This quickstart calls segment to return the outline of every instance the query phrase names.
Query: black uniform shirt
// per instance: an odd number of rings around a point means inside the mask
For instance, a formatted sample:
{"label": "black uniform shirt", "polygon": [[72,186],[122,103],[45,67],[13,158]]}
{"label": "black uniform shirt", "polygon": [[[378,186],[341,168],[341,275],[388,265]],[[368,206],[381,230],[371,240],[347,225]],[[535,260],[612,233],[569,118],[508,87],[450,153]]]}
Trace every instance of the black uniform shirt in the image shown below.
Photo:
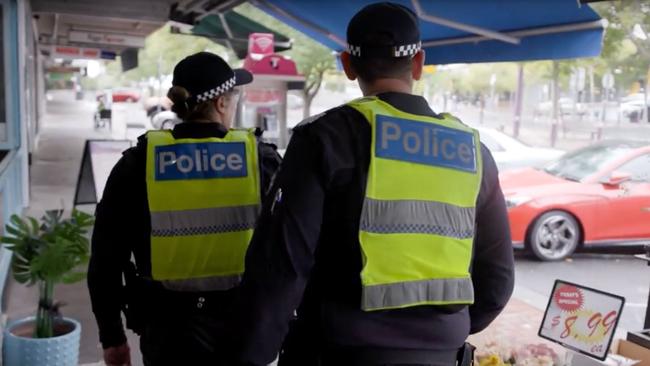
{"label": "black uniform shirt", "polygon": [[[98,324],[101,342],[104,348],[120,345],[126,341],[121,319],[121,306],[124,296],[122,285],[122,271],[133,253],[140,276],[149,277],[151,272],[150,251],[151,223],[147,197],[146,178],[146,138],[141,136],[137,146],[126,151],[113,169],[109,177],[101,201],[96,208],[96,220],[92,240],[92,250],[88,273],[88,283],[93,310]],[[183,123],[176,126],[172,133],[175,138],[193,138],[224,137],[227,132],[226,128],[216,123]],[[281,160],[274,147],[260,142],[258,148],[260,159],[262,193],[266,191],[273,175],[280,165]]]}
{"label": "black uniform shirt", "polygon": [[[472,265],[472,278],[475,290],[475,303],[471,306],[421,306],[398,310],[367,312],[361,311],[361,252],[358,238],[360,217],[365,192],[370,153],[371,130],[368,122],[359,112],[347,106],[342,106],[305,121],[296,128],[280,169],[265,202],[246,260],[246,270],[241,290],[242,297],[233,329],[239,360],[262,366],[273,360],[287,332],[289,320],[304,298],[298,314],[312,319],[310,327],[324,347],[373,347],[399,349],[448,350],[459,349],[470,332],[480,332],[499,314],[509,300],[514,284],[514,269],[512,247],[504,198],[499,185],[497,168],[489,151],[482,145],[483,175],[477,205],[476,232]],[[436,116],[423,97],[398,93],[385,93],[377,96],[400,110],[417,115]]]}

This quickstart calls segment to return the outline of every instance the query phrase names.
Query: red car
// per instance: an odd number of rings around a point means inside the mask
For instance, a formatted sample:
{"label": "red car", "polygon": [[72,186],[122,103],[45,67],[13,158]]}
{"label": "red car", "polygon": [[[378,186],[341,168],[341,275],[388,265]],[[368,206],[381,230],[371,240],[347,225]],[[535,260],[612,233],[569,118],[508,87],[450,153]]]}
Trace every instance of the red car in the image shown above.
{"label": "red car", "polygon": [[[125,102],[129,103],[138,102],[140,99],[140,94],[135,91],[123,89],[124,90],[118,89],[112,91],[112,101],[115,103]],[[104,93],[102,93],[97,95],[97,100],[104,97]]]}
{"label": "red car", "polygon": [[512,237],[515,247],[528,249],[542,260],[560,260],[570,255],[580,246],[588,247],[650,244],[650,145],[646,142],[622,141],[607,141],[571,152],[549,164],[544,169],[531,169],[517,170],[501,173],[500,178],[508,209]]}

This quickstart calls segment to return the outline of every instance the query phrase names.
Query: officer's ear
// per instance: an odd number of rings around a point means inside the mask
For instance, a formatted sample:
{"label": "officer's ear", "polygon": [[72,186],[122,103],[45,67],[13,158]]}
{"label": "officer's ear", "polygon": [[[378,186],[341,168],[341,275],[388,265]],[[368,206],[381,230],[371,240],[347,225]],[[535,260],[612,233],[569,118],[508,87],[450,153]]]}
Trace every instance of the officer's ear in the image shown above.
{"label": "officer's ear", "polygon": [[356,80],[358,76],[351,66],[351,56],[349,52],[345,51],[343,51],[340,56],[343,69],[348,79],[352,81]]}
{"label": "officer's ear", "polygon": [[424,50],[421,50],[413,57],[412,62],[412,78],[417,81],[421,79],[423,71],[425,61],[426,57],[425,52]]}
{"label": "officer's ear", "polygon": [[226,114],[228,110],[228,99],[226,95],[221,95],[214,100],[214,104],[216,111],[222,115]]}

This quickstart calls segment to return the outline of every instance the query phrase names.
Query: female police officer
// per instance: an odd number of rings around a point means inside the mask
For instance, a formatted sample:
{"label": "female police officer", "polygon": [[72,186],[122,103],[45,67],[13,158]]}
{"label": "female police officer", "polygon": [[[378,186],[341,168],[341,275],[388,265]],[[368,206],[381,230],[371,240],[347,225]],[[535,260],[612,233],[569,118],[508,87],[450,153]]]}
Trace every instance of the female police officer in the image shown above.
{"label": "female police officer", "polygon": [[[120,315],[125,303],[128,308],[127,325],[141,334],[141,349],[145,365],[163,365],[218,364],[220,354],[218,337],[222,334],[222,317],[233,298],[243,270],[245,253],[257,217],[261,195],[281,161],[273,146],[258,142],[255,131],[229,129],[235,116],[239,92],[236,86],[251,83],[252,75],[246,70],[233,70],[218,55],[202,52],[183,59],[174,69],[173,85],[168,94],[174,104],[173,109],[183,121],[171,131],[151,131],[140,138],[136,147],[126,151],[111,173],[97,210],[88,280],[93,310],[98,324],[105,362],[109,365],[130,365],[130,355]],[[129,268],[131,255],[135,257],[137,286],[123,286],[122,278]]]}

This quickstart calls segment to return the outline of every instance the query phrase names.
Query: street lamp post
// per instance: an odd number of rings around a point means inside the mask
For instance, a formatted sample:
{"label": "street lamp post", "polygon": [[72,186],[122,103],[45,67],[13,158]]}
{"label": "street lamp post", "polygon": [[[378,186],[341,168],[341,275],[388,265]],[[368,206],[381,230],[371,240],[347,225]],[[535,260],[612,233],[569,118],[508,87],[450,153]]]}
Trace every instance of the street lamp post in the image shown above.
{"label": "street lamp post", "polygon": [[519,135],[520,128],[522,111],[523,102],[524,86],[524,64],[519,62],[518,67],[518,84],[515,105],[515,115],[513,123],[513,135],[516,139]]}
{"label": "street lamp post", "polygon": [[559,99],[559,84],[558,86],[559,70],[558,64],[557,60],[552,62],[553,67],[552,72],[553,72],[552,93],[552,102],[553,106],[552,111],[553,115],[552,117],[551,140],[550,147],[555,147],[557,140],[559,121],[559,107],[558,103]]}

